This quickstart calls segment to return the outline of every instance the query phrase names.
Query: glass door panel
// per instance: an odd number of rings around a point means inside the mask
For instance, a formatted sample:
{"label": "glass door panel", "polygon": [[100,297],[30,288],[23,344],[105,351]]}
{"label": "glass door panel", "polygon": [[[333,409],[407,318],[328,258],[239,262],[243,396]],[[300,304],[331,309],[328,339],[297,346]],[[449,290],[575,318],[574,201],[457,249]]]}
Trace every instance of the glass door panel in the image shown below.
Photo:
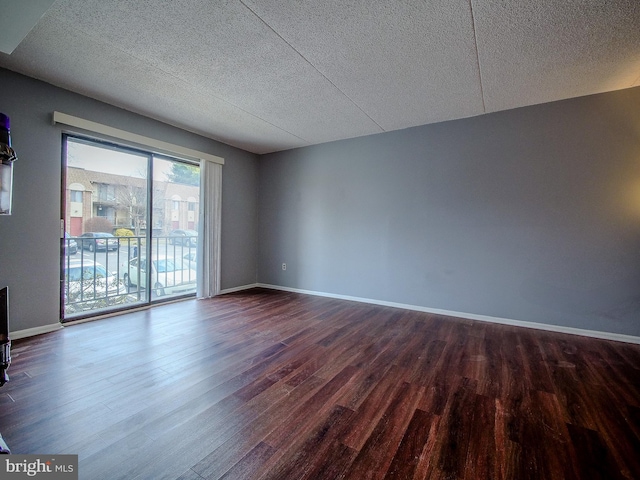
{"label": "glass door panel", "polygon": [[150,271],[151,283],[151,299],[155,300],[196,294],[196,249],[198,238],[199,190],[200,170],[199,165],[159,156],[153,156],[153,227],[151,235],[151,261],[147,266]]}
{"label": "glass door panel", "polygon": [[61,250],[63,318],[68,320],[149,302],[144,271],[140,267],[139,257],[144,257],[148,244],[148,175],[150,156],[136,151],[73,137],[65,137],[64,202],[64,224],[66,229]]}

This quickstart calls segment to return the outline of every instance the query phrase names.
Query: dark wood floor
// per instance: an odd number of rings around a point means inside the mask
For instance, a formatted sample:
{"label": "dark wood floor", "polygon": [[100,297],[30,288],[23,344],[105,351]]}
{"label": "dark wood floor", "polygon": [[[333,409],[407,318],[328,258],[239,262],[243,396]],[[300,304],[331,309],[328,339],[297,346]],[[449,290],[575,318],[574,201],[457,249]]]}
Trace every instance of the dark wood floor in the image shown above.
{"label": "dark wood floor", "polygon": [[14,343],[10,383],[0,390],[0,430],[14,453],[80,454],[80,479],[199,479],[203,478],[272,479],[394,478],[399,479],[595,479],[640,478],[640,346],[452,318],[324,298],[257,289],[203,301],[187,301],[77,326]]}

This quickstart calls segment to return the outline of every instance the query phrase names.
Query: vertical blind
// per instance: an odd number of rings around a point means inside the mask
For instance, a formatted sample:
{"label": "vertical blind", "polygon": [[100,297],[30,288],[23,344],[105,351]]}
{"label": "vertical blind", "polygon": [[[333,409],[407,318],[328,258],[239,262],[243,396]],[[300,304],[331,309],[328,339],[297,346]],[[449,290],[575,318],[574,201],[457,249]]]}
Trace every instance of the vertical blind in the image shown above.
{"label": "vertical blind", "polygon": [[221,233],[222,171],[222,165],[206,160],[201,160],[200,167],[201,176],[200,191],[201,205],[199,227],[199,240],[197,244],[197,256],[201,260],[197,262],[197,273],[198,277],[196,298],[210,298],[220,293],[220,255]]}

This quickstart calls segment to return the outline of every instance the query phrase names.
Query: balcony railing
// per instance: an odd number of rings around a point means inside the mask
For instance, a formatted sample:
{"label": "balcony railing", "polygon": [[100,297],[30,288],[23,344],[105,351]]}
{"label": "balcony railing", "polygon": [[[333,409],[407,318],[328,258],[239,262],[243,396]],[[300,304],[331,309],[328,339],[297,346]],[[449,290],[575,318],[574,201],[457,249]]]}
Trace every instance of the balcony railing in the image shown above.
{"label": "balcony railing", "polygon": [[86,316],[94,313],[162,299],[183,296],[194,295],[196,290],[196,251],[197,237],[154,236],[150,240],[142,236],[129,237],[68,237],[63,240],[63,293],[65,317]]}

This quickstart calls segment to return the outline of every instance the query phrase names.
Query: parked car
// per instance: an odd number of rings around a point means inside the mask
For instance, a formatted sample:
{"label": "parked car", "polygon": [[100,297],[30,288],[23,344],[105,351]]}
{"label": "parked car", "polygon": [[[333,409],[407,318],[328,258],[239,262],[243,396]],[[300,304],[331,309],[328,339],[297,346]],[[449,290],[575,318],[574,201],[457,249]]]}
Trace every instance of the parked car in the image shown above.
{"label": "parked car", "polygon": [[103,232],[88,232],[82,234],[79,238],[82,249],[87,249],[92,252],[102,250],[109,250],[113,251],[118,249],[119,245],[118,239],[109,233]]}
{"label": "parked car", "polygon": [[197,244],[197,238],[198,234],[197,231],[191,230],[176,229],[170,232],[169,237],[169,242],[173,245],[187,245],[195,247]]}
{"label": "parked car", "polygon": [[196,252],[195,251],[191,251],[183,256],[183,265],[186,265],[193,270],[197,270],[196,256]]}
{"label": "parked car", "polygon": [[155,256],[151,262],[148,262],[146,258],[134,258],[129,263],[128,272],[124,274],[123,281],[128,287],[135,286],[146,288],[147,282],[147,270],[151,265],[151,282],[156,296],[173,295],[195,293],[197,275],[196,271],[182,264],[179,259],[177,261],[172,258],[164,256]]}
{"label": "parked car", "polygon": [[72,239],[66,231],[64,234],[64,244],[63,248],[66,255],[72,255],[76,254],[78,249],[76,240],[73,237]]}
{"label": "parked car", "polygon": [[102,264],[84,259],[70,259],[65,266],[64,272],[65,284],[64,297],[66,313],[90,310],[128,302],[129,298],[127,289],[114,273],[108,272]]}

